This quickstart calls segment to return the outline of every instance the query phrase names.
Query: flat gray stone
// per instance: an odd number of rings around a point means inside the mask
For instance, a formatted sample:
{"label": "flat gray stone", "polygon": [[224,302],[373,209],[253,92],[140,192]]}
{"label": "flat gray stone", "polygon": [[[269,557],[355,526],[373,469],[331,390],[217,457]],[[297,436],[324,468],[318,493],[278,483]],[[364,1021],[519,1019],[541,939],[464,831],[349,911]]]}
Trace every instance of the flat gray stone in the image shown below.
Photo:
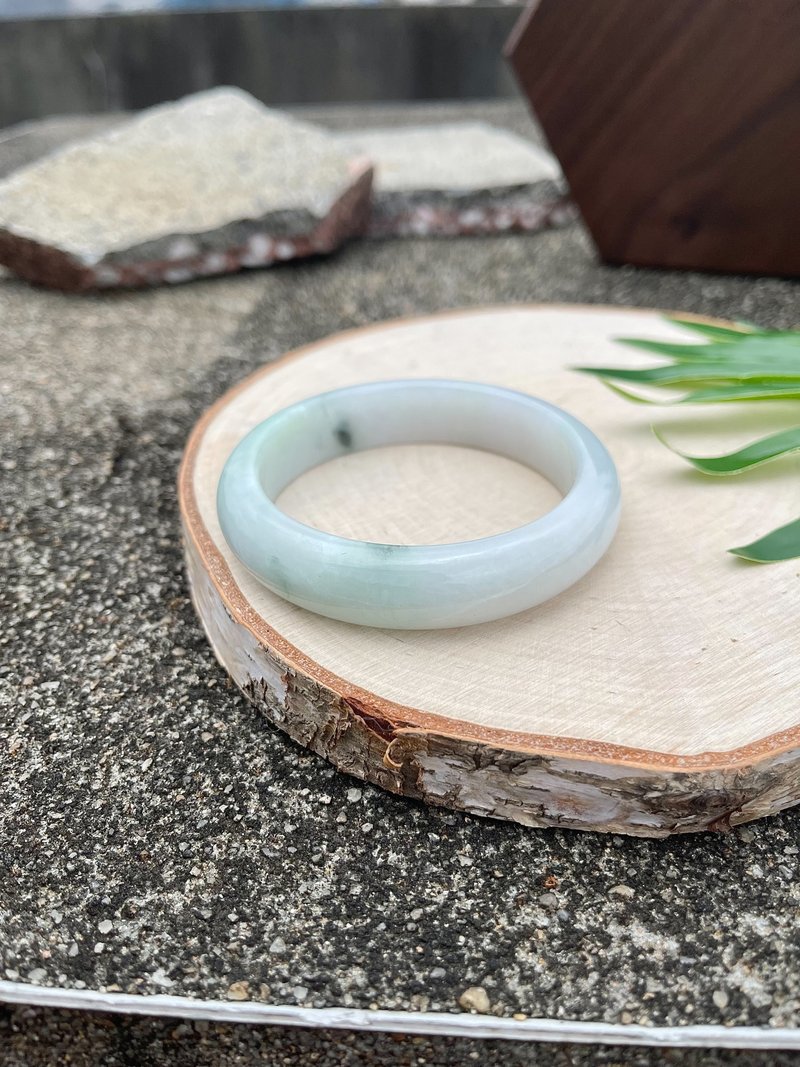
{"label": "flat gray stone", "polygon": [[109,113],[98,115],[62,115],[19,123],[0,132],[0,178],[4,178],[20,168],[33,162],[46,154],[61,148],[69,142],[94,136],[107,131],[127,120],[128,116],[123,113]]}
{"label": "flat gray stone", "polygon": [[370,236],[423,236],[533,231],[572,220],[574,211],[566,198],[566,185],[557,159],[545,148],[507,130],[482,122],[464,121],[415,126],[378,127],[340,134],[340,141],[352,155],[363,154],[375,163],[375,199],[369,231]]}
{"label": "flat gray stone", "polygon": [[222,88],[151,109],[100,134],[72,143],[17,171],[0,184],[0,262],[29,280],[69,290],[185,281],[199,275],[217,274],[331,250],[364,228],[369,205],[371,177],[368,162],[354,160],[346,148],[323,130],[265,107],[240,90]]}

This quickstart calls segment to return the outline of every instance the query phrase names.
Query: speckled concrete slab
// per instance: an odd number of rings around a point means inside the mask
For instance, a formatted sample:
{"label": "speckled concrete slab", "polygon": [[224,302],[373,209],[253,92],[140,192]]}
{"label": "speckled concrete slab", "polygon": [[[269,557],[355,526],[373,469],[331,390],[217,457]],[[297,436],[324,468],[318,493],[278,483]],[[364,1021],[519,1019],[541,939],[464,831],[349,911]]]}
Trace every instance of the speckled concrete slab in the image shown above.
{"label": "speckled concrete slab", "polygon": [[267,108],[240,90],[225,88],[196,94],[176,103],[157,106],[90,138],[70,144],[14,173],[0,184],[0,261],[28,280],[66,290],[172,283],[329,251],[364,229],[369,211],[372,172],[368,161],[345,150],[336,139],[316,127]]}
{"label": "speckled concrete slab", "polygon": [[[790,812],[728,834],[658,842],[526,829],[421,807],[347,779],[264,723],[233,689],[215,663],[189,603],[181,561],[173,481],[187,432],[201,411],[226,388],[272,356],[342,328],[449,307],[532,299],[664,306],[788,327],[800,320],[800,299],[792,282],[610,269],[598,265],[582,230],[576,225],[529,238],[505,236],[477,242],[411,240],[354,244],[336,259],[181,287],[73,299],[0,279],[0,334],[3,352],[0,595],[0,978],[29,986],[155,993],[324,1007],[344,1006],[456,1013],[465,987],[482,986],[492,1013],[660,1026],[696,1023],[796,1027],[800,1016],[800,946],[796,934],[800,892],[800,811]],[[356,108],[336,121],[367,124]]]}
{"label": "speckled concrete slab", "polygon": [[172,1067],[395,1067],[623,1067],[798,1067],[800,1053],[763,1050],[607,1047],[543,1044],[401,1034],[350,1032],[142,1018],[96,1013],[92,1014],[25,1007],[5,1010],[0,1004],[0,1066],[5,1067],[51,1067],[55,1062],[77,1067],[126,1067],[168,1064]]}
{"label": "speckled concrete slab", "polygon": [[435,125],[378,127],[338,135],[350,154],[367,156],[375,165],[374,203],[368,234],[372,236],[402,236],[471,235],[504,232],[530,232],[564,223],[574,218],[574,209],[567,199],[566,185],[556,158],[544,148],[512,132],[479,122],[439,123]]}

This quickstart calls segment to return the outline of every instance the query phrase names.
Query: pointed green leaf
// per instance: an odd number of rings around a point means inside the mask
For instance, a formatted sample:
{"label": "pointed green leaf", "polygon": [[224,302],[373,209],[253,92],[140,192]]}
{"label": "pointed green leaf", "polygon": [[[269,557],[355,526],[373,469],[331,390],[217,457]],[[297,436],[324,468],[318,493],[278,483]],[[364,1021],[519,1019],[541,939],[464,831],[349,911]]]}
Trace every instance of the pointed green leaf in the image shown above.
{"label": "pointed green leaf", "polygon": [[707,337],[713,342],[727,342],[740,340],[743,334],[761,333],[758,328],[748,323],[740,323],[732,324],[729,328],[705,322],[673,317],[667,317],[667,321]]}
{"label": "pointed green leaf", "polygon": [[645,368],[578,367],[580,371],[601,377],[643,384],[676,387],[706,383],[710,385],[734,383],[748,381],[779,385],[784,382],[795,382],[800,388],[800,360],[797,366],[791,369],[776,365],[767,367],[758,363],[742,363],[725,361],[711,365],[707,363],[684,363]]}
{"label": "pointed green leaf", "polygon": [[[607,378],[598,376],[600,381],[612,391],[630,401],[643,404],[669,406],[677,404],[700,404],[745,401],[784,400],[800,400],[800,382],[792,383],[781,382],[777,383],[752,382],[746,383],[727,383],[723,385],[698,389],[676,397],[650,397],[640,395],[615,384]],[[593,372],[595,368],[585,368],[585,372]]]}
{"label": "pointed green leaf", "polygon": [[756,362],[768,365],[778,364],[800,370],[800,331],[751,334],[743,334],[739,340],[726,343],[723,347],[717,344],[709,345],[727,361],[740,361],[748,364]]}
{"label": "pointed green leaf", "polygon": [[776,458],[800,452],[800,426],[757,440],[742,448],[723,455],[711,457],[698,457],[687,454],[672,446],[658,431],[654,431],[659,440],[674,452],[686,460],[698,470],[706,474],[722,476],[737,474],[752,469]]}
{"label": "pointed green leaf", "polygon": [[[584,367],[579,369],[598,378],[609,388],[626,399],[645,404],[660,403],[657,399],[632,393],[616,382],[633,383],[665,390],[684,389],[684,396],[666,396],[664,404],[701,404],[750,401],[800,401],[800,331],[767,331],[745,324],[722,326],[673,317],[671,322],[703,337],[706,343],[680,343],[621,337],[618,342],[659,357],[665,362],[655,367],[641,368]],[[728,475],[751,469],[778,457],[800,453],[800,427],[767,436],[725,455],[700,458],[679,453],[697,469],[707,474]],[[748,545],[730,550],[736,555],[756,562],[771,562],[800,556],[800,523],[799,519]]]}
{"label": "pointed green leaf", "polygon": [[770,333],[764,332],[739,334],[737,339],[722,343],[688,344],[671,341],[667,342],[633,338],[617,338],[618,343],[680,362],[709,363],[715,366],[720,362],[731,363],[755,364],[772,367],[778,365],[800,374],[800,331],[774,331]]}
{"label": "pointed green leaf", "polygon": [[797,384],[788,384],[774,385],[754,383],[746,384],[725,385],[717,388],[706,388],[688,394],[681,399],[679,403],[713,403],[743,401],[786,400],[800,400],[800,389]]}
{"label": "pointed green leaf", "polygon": [[794,558],[800,557],[800,518],[778,528],[761,538],[747,545],[729,550],[732,554],[751,561],[761,563],[777,562]]}
{"label": "pointed green leaf", "polygon": [[666,358],[670,358],[679,361],[697,361],[701,360],[713,363],[727,358],[727,345],[709,344],[690,344],[682,342],[668,341],[670,342],[624,337],[615,338],[617,343]]}
{"label": "pointed green leaf", "polygon": [[606,379],[600,379],[603,385],[612,392],[632,402],[647,405],[662,405],[679,402],[679,400],[671,400],[673,401],[645,397],[626,390]]}

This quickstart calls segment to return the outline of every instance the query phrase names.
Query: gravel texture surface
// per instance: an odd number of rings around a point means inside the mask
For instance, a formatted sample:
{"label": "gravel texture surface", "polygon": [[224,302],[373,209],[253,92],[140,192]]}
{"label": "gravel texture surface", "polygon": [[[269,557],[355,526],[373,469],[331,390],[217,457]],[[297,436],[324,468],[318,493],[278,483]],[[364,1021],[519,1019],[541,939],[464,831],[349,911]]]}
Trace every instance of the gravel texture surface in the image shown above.
{"label": "gravel texture surface", "polygon": [[[67,297],[0,277],[2,491],[0,568],[0,977],[27,983],[291,1003],[453,1011],[467,986],[483,987],[493,1013],[660,1024],[715,1023],[793,1026],[800,1015],[800,809],[724,835],[657,841],[527,829],[422,807],[348,779],[265,723],[226,682],[192,613],[183,574],[174,485],[181,450],[192,423],[220,393],[266,359],[337,330],[400,315],[507,301],[599,302],[677,308],[785,327],[800,320],[798,290],[791,282],[606,268],[598,264],[581,227],[523,238],[373,242],[351,246],[336,258],[170,289],[101,297]],[[567,1050],[496,1043],[365,1036],[335,1037],[325,1034],[6,1009],[0,1026],[0,1064],[43,1064],[48,1051],[62,1062],[321,1063],[794,1063],[791,1056]],[[448,117],[496,117],[497,108],[448,111]],[[349,119],[366,126],[375,116],[354,109]]]}
{"label": "gravel texture surface", "polygon": [[173,1067],[474,1067],[675,1067],[797,1067],[800,1054],[769,1051],[702,1050],[607,1047],[470,1040],[451,1038],[265,1027],[143,1018],[26,1008],[7,1011],[0,1006],[0,1067],[51,1067],[55,1064],[73,1067],[140,1067],[169,1064]]}

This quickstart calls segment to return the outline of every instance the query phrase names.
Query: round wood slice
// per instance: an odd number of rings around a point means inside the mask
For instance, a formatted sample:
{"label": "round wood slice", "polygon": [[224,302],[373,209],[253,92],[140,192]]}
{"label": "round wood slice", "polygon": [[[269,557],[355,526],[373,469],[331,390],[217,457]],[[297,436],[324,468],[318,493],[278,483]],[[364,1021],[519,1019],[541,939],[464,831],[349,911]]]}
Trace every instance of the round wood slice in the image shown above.
{"label": "round wood slice", "polygon": [[[620,335],[664,339],[689,336],[657,312],[591,307],[521,306],[454,313],[389,323],[328,338],[269,364],[224,396],[199,422],[188,443],[179,480],[189,576],[195,605],[218,658],[244,693],[278,726],[346,772],[412,798],[535,826],[556,825],[650,836],[728,827],[778,810],[800,800],[800,712],[798,708],[800,577],[797,564],[749,565],[725,552],[796,516],[798,508],[797,467],[791,461],[739,479],[712,479],[696,473],[654,438],[652,420],[680,447],[710,455],[791,423],[790,407],[658,408],[632,404],[570,367],[576,364],[635,365],[652,360],[614,342]],[[353,626],[314,615],[278,598],[250,576],[230,553],[216,520],[215,493],[222,465],[241,437],[268,415],[304,397],[344,385],[401,377],[446,377],[487,382],[526,391],[562,406],[587,423],[610,448],[620,471],[624,497],[620,529],[609,553],[589,575],[559,598],[526,613],[494,623],[446,631],[390,631]],[[508,460],[469,449],[420,445],[353,454],[306,473],[282,494],[280,505],[297,518],[341,535],[397,543],[436,543],[488,535],[530,520],[553,506],[558,494],[539,475]]]}

